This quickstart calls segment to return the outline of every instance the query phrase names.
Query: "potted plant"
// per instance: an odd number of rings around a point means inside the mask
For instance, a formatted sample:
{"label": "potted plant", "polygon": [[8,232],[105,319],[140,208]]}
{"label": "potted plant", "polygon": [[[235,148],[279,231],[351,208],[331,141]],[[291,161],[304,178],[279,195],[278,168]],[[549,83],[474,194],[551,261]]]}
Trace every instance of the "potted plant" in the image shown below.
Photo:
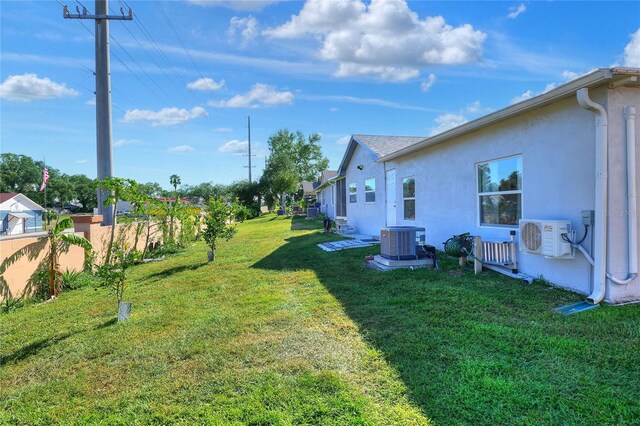
{"label": "potted plant", "polygon": [[233,237],[237,230],[235,225],[230,225],[231,220],[233,213],[233,208],[225,204],[222,198],[211,197],[207,205],[204,220],[205,229],[202,233],[203,238],[210,250],[208,253],[208,261],[215,261],[215,252],[218,239],[222,238],[228,241]]}

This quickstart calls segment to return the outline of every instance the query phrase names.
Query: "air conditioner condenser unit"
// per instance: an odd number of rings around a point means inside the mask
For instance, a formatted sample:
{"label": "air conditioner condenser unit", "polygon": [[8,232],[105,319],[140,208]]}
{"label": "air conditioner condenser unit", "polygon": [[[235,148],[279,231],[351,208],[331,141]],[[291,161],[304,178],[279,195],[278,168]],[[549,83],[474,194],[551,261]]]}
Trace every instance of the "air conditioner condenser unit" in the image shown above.
{"label": "air conditioner condenser unit", "polygon": [[563,239],[562,234],[570,235],[570,222],[565,220],[543,220],[521,219],[519,223],[519,246],[521,252],[540,255],[555,258],[571,256],[572,253],[571,244]]}

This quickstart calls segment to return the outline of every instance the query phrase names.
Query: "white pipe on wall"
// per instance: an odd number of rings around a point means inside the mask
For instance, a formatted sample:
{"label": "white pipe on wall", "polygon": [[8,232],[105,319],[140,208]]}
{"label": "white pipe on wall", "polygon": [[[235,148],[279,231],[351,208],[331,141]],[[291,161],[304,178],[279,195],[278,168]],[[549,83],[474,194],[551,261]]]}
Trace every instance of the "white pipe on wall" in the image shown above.
{"label": "white pipe on wall", "polygon": [[593,112],[596,117],[595,148],[595,169],[596,173],[595,192],[595,221],[593,229],[594,235],[594,260],[593,289],[587,300],[595,304],[599,303],[604,298],[606,289],[606,272],[607,252],[606,248],[607,236],[607,189],[608,182],[607,161],[608,139],[608,118],[606,110],[601,105],[594,102],[589,98],[588,88],[581,88],[576,93],[578,102],[581,107]]}
{"label": "white pipe on wall", "polygon": [[614,283],[624,285],[628,284],[638,277],[638,249],[637,214],[636,181],[635,122],[635,107],[626,106],[624,111],[626,126],[626,145],[627,167],[627,210],[626,212],[628,220],[628,266],[629,274],[626,279],[617,279],[611,274],[607,274],[608,278]]}

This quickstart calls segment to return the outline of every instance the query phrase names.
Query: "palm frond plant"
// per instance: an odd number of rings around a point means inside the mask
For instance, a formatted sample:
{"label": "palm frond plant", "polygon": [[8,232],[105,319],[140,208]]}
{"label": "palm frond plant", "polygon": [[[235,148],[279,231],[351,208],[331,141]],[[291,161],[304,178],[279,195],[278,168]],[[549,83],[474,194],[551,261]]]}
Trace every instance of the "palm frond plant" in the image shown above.
{"label": "palm frond plant", "polygon": [[[56,223],[54,227],[48,231],[46,235],[17,251],[5,259],[0,266],[0,288],[5,294],[10,296],[7,283],[4,277],[4,273],[7,268],[25,256],[32,261],[37,259],[42,251],[46,249],[47,253],[38,266],[34,275],[43,270],[47,270],[48,296],[51,297],[58,296],[62,287],[62,272],[60,268],[59,258],[63,254],[67,253],[72,246],[78,246],[85,250],[85,259],[91,257],[92,244],[83,237],[73,233],[63,232],[73,227],[73,221],[69,218],[64,218]],[[34,291],[28,288],[24,291]]]}

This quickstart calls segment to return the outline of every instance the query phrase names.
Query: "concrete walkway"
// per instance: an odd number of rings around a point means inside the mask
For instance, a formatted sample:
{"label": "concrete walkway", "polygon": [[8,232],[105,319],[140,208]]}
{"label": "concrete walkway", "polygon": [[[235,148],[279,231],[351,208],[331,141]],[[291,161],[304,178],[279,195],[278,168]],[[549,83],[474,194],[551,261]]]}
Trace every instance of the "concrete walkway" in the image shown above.
{"label": "concrete walkway", "polygon": [[364,236],[357,236],[363,239],[353,237],[349,235],[350,239],[348,239],[337,241],[318,244],[317,246],[323,250],[329,252],[338,251],[346,249],[358,248],[363,247],[374,245],[379,243],[379,241],[365,240],[363,238],[371,238]]}

